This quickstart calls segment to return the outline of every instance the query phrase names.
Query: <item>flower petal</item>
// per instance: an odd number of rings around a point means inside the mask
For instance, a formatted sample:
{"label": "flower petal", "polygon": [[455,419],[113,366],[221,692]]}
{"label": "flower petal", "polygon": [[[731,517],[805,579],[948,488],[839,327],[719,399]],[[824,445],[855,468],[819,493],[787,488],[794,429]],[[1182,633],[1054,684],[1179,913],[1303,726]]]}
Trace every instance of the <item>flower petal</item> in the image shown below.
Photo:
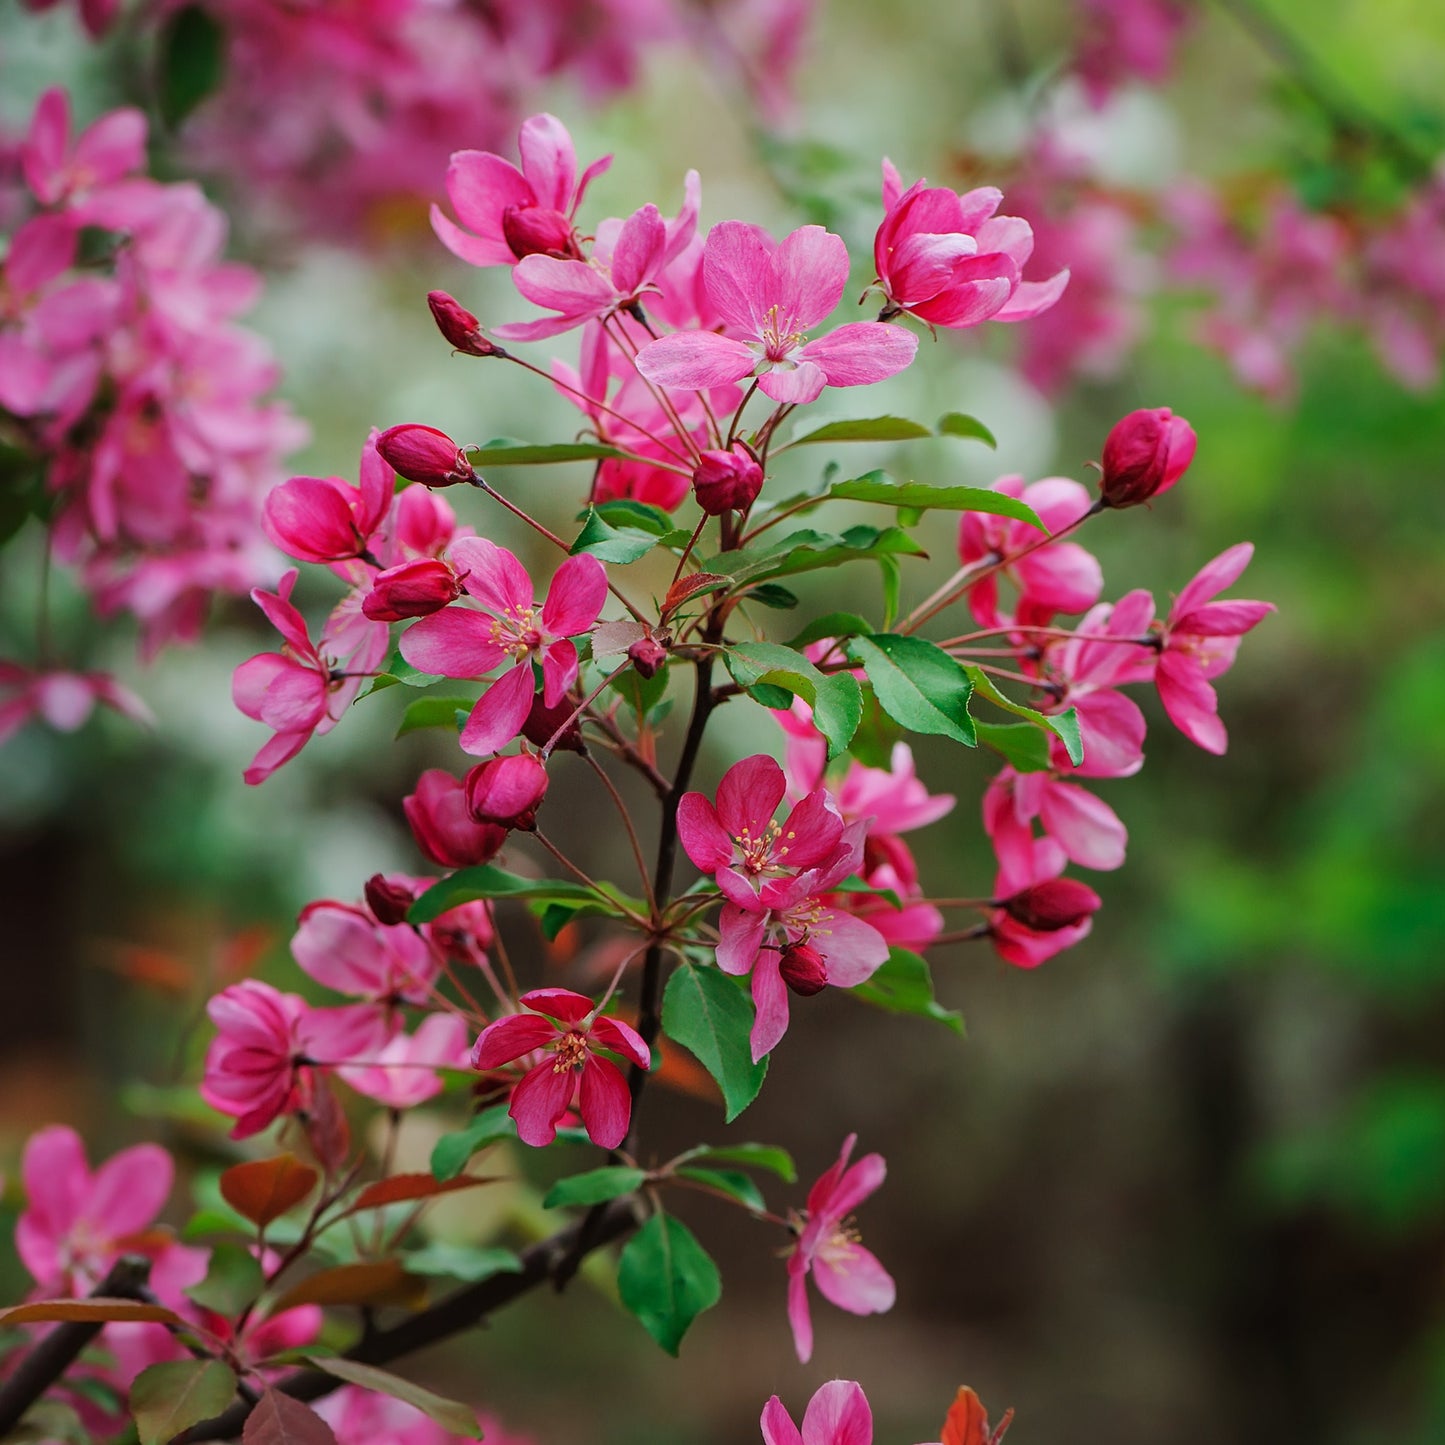
{"label": "flower petal", "polygon": [[918,345],[917,335],[898,326],[855,321],[844,325],[802,347],[797,356],[800,362],[810,362],[822,368],[828,385],[841,387],[876,383],[904,370],[915,357]]}
{"label": "flower petal", "polygon": [[531,664],[525,660],[508,671],[478,699],[460,736],[461,749],[475,757],[499,751],[519,735],[531,709],[534,692],[534,679]]}
{"label": "flower petal", "polygon": [[764,298],[766,307],[778,306],[780,318],[790,331],[808,331],[828,317],[837,306],[846,287],[849,271],[847,248],[842,238],[817,225],[798,228],[782,240],[771,257],[769,289]]}
{"label": "flower petal", "polygon": [[607,597],[607,578],[603,565],[594,556],[584,554],[567,558],[559,568],[550,585],[542,612],[543,627],[547,635],[556,638],[572,637],[587,631],[595,622]]}
{"label": "flower petal", "polygon": [[871,1445],[873,1425],[871,1410],[859,1384],[853,1381],[833,1380],[821,1386],[815,1393],[806,1410],[802,1427],[803,1445]]}
{"label": "flower petal", "polygon": [[701,792],[689,792],[681,799],[676,813],[679,838],[688,857],[699,870],[705,873],[715,873],[731,861],[734,853],[733,841],[724,828],[712,803]]}
{"label": "flower petal", "polygon": [[896,1292],[894,1281],[871,1252],[859,1245],[851,1244],[825,1255],[821,1253],[815,1258],[813,1273],[819,1291],[834,1305],[856,1315],[885,1312],[895,1304]]}
{"label": "flower petal", "polygon": [[637,370],[655,385],[676,389],[703,390],[736,382],[752,373],[756,365],[755,353],[741,341],[704,331],[682,331],[652,342],[642,348],[636,359]]}
{"label": "flower petal", "polygon": [[420,620],[401,635],[399,647],[402,657],[412,666],[425,673],[456,678],[482,677],[507,658],[507,651],[492,637],[492,620],[471,608],[450,606]]}
{"label": "flower petal", "polygon": [[631,1098],[624,1076],[614,1064],[607,1060],[589,1054],[583,1069],[580,1096],[580,1110],[584,1126],[593,1143],[607,1149],[614,1149],[621,1145],[627,1134],[631,1108]]}
{"label": "flower petal", "polygon": [[723,906],[719,921],[720,938],[716,954],[718,965],[724,972],[737,976],[749,973],[758,957],[767,926],[767,913],[749,911],[730,901]]}
{"label": "flower petal", "polygon": [[752,1061],[757,1063],[774,1048],[786,1033],[789,1022],[788,990],[780,971],[780,954],[774,949],[763,949],[758,952],[752,974],[752,993],[757,1014],[750,1035]]}
{"label": "flower petal", "polygon": [[512,552],[480,537],[467,537],[457,540],[449,549],[449,556],[468,593],[497,616],[517,615],[533,607],[535,599],[531,579],[520,561]]}
{"label": "flower petal", "polygon": [[762,1412],[760,1420],[761,1431],[765,1445],[803,1445],[802,1435],[778,1397],[774,1395],[769,1399]]}
{"label": "flower petal", "polygon": [[754,840],[762,836],[786,792],[786,779],[782,768],[774,758],[765,754],[755,754],[736,763],[723,776],[717,791],[717,817],[723,829],[734,839],[748,833]]}
{"label": "flower petal", "polygon": [[517,1123],[518,1135],[523,1142],[534,1147],[545,1147],[555,1140],[557,1124],[571,1103],[576,1082],[576,1071],[572,1069],[557,1070],[549,1058],[528,1072],[515,1088],[509,1112]]}

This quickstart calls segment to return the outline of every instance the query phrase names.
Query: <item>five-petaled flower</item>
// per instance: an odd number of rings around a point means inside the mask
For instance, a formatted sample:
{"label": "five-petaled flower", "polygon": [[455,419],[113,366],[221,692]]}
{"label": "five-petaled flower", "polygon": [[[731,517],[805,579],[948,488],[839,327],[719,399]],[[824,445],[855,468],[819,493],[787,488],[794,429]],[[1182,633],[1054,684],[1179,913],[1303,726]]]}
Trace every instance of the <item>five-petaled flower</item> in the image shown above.
{"label": "five-petaled flower", "polygon": [[604,1053],[612,1053],[643,1069],[650,1066],[651,1054],[646,1042],[627,1024],[596,1012],[592,999],[567,989],[543,988],[523,994],[519,1002],[532,1012],[510,1015],[486,1026],[473,1048],[471,1062],[477,1070],[492,1070],[541,1050],[541,1057],[515,1086],[509,1111],[523,1143],[543,1148],[554,1140],[558,1123],[578,1095],[583,1126],[594,1143],[609,1150],[619,1147],[627,1135],[631,1110],[630,1093],[621,1070]]}

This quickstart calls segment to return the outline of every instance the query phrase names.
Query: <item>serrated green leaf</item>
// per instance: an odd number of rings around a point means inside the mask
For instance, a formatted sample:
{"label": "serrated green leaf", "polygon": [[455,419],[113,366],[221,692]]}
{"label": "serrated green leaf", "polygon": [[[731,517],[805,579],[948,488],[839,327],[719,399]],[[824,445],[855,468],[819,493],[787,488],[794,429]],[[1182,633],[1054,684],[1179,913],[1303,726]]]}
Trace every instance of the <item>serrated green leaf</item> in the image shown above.
{"label": "serrated green leaf", "polygon": [[957,1011],[944,1009],[935,999],[931,974],[927,962],[920,956],[905,949],[891,948],[886,962],[867,980],[850,990],[854,996],[887,1012],[931,1018],[960,1034],[964,1033],[962,1017]]}
{"label": "serrated green leaf", "polygon": [[462,1130],[441,1136],[433,1148],[430,1163],[433,1175],[440,1181],[447,1181],[460,1175],[474,1154],[483,1147],[498,1140],[516,1137],[516,1127],[504,1103],[482,1110]]}
{"label": "serrated green leaf", "polygon": [[767,1058],[752,1062],[750,1036],[754,1016],[751,1002],[738,984],[712,966],[685,964],[675,970],[664,993],[663,1027],[668,1036],[688,1049],[699,1060],[717,1082],[723,1094],[726,1122],[734,1120],[758,1095],[767,1072]]}
{"label": "serrated green leaf", "polygon": [[221,1414],[235,1396],[237,1377],[228,1365],[216,1359],[190,1359],[153,1365],[137,1374],[130,1391],[130,1405],[141,1445],[166,1445],[177,1435],[202,1421],[212,1419]]}
{"label": "serrated green leaf", "polygon": [[204,1307],[232,1319],[260,1296],[265,1284],[262,1266],[248,1247],[232,1242],[220,1242],[212,1248],[206,1275],[203,1281],[183,1291],[187,1296]]}
{"label": "serrated green leaf", "polygon": [[474,698],[430,697],[414,699],[406,708],[395,734],[396,739],[417,731],[433,728],[443,728],[453,731],[458,731],[457,718],[459,713],[465,718],[470,712],[475,702]]}
{"label": "serrated green leaf", "polygon": [[1003,710],[1025,719],[1035,727],[1047,730],[1063,742],[1071,762],[1077,767],[1083,760],[1083,744],[1076,710],[1072,708],[1061,714],[1046,714],[1011,699],[1000,690],[984,670],[976,664],[962,664],[977,692]]}
{"label": "serrated green leaf", "polygon": [[735,585],[834,567],[849,561],[909,555],[927,557],[925,549],[903,529],[897,527],[877,528],[860,524],[838,535],[804,528],[776,539],[768,538],[740,550],[715,556],[703,563],[704,571],[732,576]]}
{"label": "serrated green leaf", "polygon": [[972,688],[964,667],[932,642],[916,637],[884,633],[848,639],[846,646],[849,657],[863,667],[881,707],[901,725],[913,732],[946,736],[967,746],[976,746],[976,732],[967,708]]}
{"label": "serrated green leaf", "polygon": [[1019,773],[1046,771],[1050,765],[1048,737],[1045,732],[1029,723],[995,724],[983,723],[976,720],[975,724],[979,742],[999,753]]}
{"label": "serrated green leaf", "polygon": [[829,757],[835,757],[847,748],[862,716],[861,688],[850,672],[825,673],[800,653],[775,643],[743,643],[729,649],[724,658],[730,674],[741,687],[750,690],[761,684],[786,688],[789,692],[803,697],[813,709],[813,723],[828,742]]}
{"label": "serrated green leaf", "polygon": [[889,415],[874,418],[845,420],[828,423],[813,431],[789,441],[791,447],[828,442],[888,442],[930,437],[932,433],[928,427],[907,419]]}
{"label": "serrated green leaf", "polygon": [[789,1152],[778,1146],[750,1143],[725,1146],[698,1146],[686,1152],[683,1159],[722,1164],[738,1164],[767,1171],[789,1184],[796,1182],[797,1176],[795,1165]]}
{"label": "serrated green leaf", "polygon": [[764,1197],[756,1184],[747,1174],[733,1170],[716,1170],[702,1167],[684,1166],[675,1171],[678,1177],[686,1178],[719,1191],[737,1200],[747,1208],[758,1213],[766,1212],[767,1207]]}
{"label": "serrated green leaf", "polygon": [[624,453],[614,447],[598,443],[535,444],[506,438],[496,438],[482,445],[466,448],[466,457],[473,467],[539,465],[623,457]]}
{"label": "serrated green leaf", "polygon": [[309,1359],[312,1366],[351,1384],[398,1399],[422,1412],[450,1433],[469,1438],[478,1438],[481,1434],[475,1411],[471,1407],[437,1394],[390,1372],[339,1356],[318,1354]]}
{"label": "serrated green leaf", "polygon": [[697,1315],[716,1304],[721,1296],[721,1280],[715,1264],[683,1223],[664,1213],[656,1213],[625,1246],[619,1263],[618,1286],[621,1300],[668,1354],[677,1355],[682,1338]]}
{"label": "serrated green leaf", "polygon": [[990,429],[978,419],[970,415],[959,412],[948,412],[939,421],[935,430],[941,436],[952,436],[979,440],[992,449],[997,449],[997,441]]}
{"label": "serrated green leaf", "polygon": [[1018,499],[990,489],[967,486],[934,486],[919,482],[896,483],[889,479],[877,480],[881,473],[836,484],[830,491],[828,499],[883,504],[918,511],[933,509],[987,513],[1009,517],[1026,523],[1045,533],[1047,529],[1029,506]]}
{"label": "serrated green leaf", "polygon": [[543,1199],[543,1207],[548,1209],[566,1206],[588,1206],[609,1201],[637,1191],[648,1177],[645,1170],[620,1166],[607,1166],[562,1179],[552,1186]]}
{"label": "serrated green leaf", "polygon": [[587,554],[609,564],[625,565],[636,561],[650,552],[659,544],[659,534],[634,526],[616,527],[604,520],[595,509],[590,509],[581,531],[569,549],[570,555]]}

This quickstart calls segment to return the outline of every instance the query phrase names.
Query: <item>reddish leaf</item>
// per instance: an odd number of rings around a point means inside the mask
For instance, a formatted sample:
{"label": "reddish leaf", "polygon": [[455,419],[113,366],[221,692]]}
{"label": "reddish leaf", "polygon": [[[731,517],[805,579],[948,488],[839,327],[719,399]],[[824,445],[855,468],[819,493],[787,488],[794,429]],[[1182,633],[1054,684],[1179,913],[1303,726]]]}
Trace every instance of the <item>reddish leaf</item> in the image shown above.
{"label": "reddish leaf", "polygon": [[336,1438],[330,1426],[309,1407],[290,1396],[268,1388],[247,1417],[242,1435],[243,1445],[337,1445]]}
{"label": "reddish leaf", "polygon": [[322,1270],[300,1281],[284,1292],[272,1307],[271,1313],[276,1314],[302,1304],[339,1305],[374,1305],[407,1303],[416,1300],[425,1287],[424,1282],[406,1274],[401,1261],[391,1259],[343,1265]]}
{"label": "reddish leaf", "polygon": [[430,1172],[394,1176],[368,1185],[348,1208],[347,1214],[403,1202],[414,1201],[495,1182],[493,1177],[463,1175],[439,1182]]}
{"label": "reddish leaf", "polygon": [[691,597],[701,592],[712,590],[729,583],[731,579],[722,575],[699,572],[680,579],[670,588],[664,600],[662,611],[663,617],[680,606]]}
{"label": "reddish leaf", "polygon": [[0,1324],[18,1324],[42,1322],[148,1322],[170,1324],[183,1324],[181,1317],[163,1306],[131,1300],[94,1296],[83,1300],[51,1300],[37,1301],[0,1310]]}
{"label": "reddish leaf", "polygon": [[287,1153],[267,1159],[243,1163],[227,1169],[220,1178],[220,1191],[225,1201],[246,1218],[262,1228],[295,1206],[311,1192],[319,1177],[316,1171],[298,1160],[294,1155]]}
{"label": "reddish leaf", "polygon": [[971,1388],[964,1386],[959,1388],[955,1399],[949,1410],[942,1429],[941,1445],[998,1445],[1013,1419],[1013,1409],[1007,1410],[996,1428],[990,1433],[988,1416],[978,1396]]}

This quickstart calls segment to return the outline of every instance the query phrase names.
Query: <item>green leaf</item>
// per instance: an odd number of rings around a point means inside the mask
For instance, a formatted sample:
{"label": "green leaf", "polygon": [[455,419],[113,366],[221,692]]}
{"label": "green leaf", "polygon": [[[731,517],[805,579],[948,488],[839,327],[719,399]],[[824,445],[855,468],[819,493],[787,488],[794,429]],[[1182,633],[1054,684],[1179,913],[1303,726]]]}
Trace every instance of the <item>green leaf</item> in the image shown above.
{"label": "green leaf", "polygon": [[442,676],[422,673],[405,661],[398,648],[394,650],[381,671],[364,691],[360,693],[358,699],[399,684],[420,688],[429,687],[445,680]]}
{"label": "green leaf", "polygon": [[813,642],[828,638],[844,638],[874,632],[872,624],[858,614],[840,611],[827,614],[808,624],[786,644],[791,648],[800,649]]}
{"label": "green leaf", "polygon": [[539,465],[621,457],[626,455],[614,447],[597,443],[537,444],[505,438],[498,438],[466,449],[467,458],[473,467]]}
{"label": "green leaf", "polygon": [[860,524],[836,535],[803,528],[779,538],[770,538],[746,548],[713,557],[703,564],[705,571],[730,575],[735,585],[833,567],[852,560],[873,560],[902,555],[927,556],[926,550],[904,530],[897,527],[877,528]]}
{"label": "green leaf", "polygon": [[212,1249],[206,1276],[201,1282],[185,1290],[186,1295],[197,1303],[221,1315],[233,1318],[258,1298],[265,1286],[264,1275],[261,1265],[249,1248],[234,1242],[219,1242]]}
{"label": "green leaf", "polygon": [[459,870],[435,884],[412,903],[407,919],[413,923],[429,923],[447,911],[464,903],[486,899],[523,899],[540,902],[591,903],[611,912],[596,891],[583,884],[567,880],[523,878],[491,865],[482,865]]}
{"label": "green leaf", "polygon": [[963,664],[964,668],[972,682],[975,691],[1003,710],[1025,719],[1034,726],[1048,731],[1063,741],[1070,760],[1076,767],[1083,761],[1083,746],[1076,710],[1072,708],[1061,714],[1049,715],[1014,701],[1001,692],[984,670],[976,664]]}
{"label": "green leaf", "polygon": [[799,599],[795,593],[777,583],[763,583],[750,589],[747,594],[749,600],[776,610],[793,610],[799,605]]}
{"label": "green leaf", "polygon": [[478,1438],[482,1435],[475,1412],[471,1407],[436,1394],[408,1380],[375,1367],[342,1357],[317,1354],[308,1361],[315,1367],[351,1384],[395,1398],[418,1409],[449,1432],[469,1438]]}
{"label": "green leaf", "polygon": [[835,421],[790,441],[790,447],[827,442],[878,442],[897,441],[928,437],[932,435],[928,427],[907,419],[887,415],[875,418]]}
{"label": "green leaf", "polygon": [[569,550],[570,555],[588,554],[606,563],[624,565],[637,561],[655,548],[659,541],[659,534],[633,526],[615,527],[603,519],[595,509],[589,509],[583,528]]}
{"label": "green leaf", "polygon": [[432,728],[443,728],[453,731],[458,731],[458,714],[467,717],[475,704],[475,700],[470,698],[438,697],[429,696],[413,700],[406,708],[395,735],[396,739],[416,731]]}
{"label": "green leaf", "polygon": [[947,736],[967,746],[976,746],[976,732],[967,708],[972,688],[965,668],[935,644],[916,637],[885,633],[849,639],[846,645],[849,657],[863,666],[880,705],[894,719],[912,732]]}
{"label": "green leaf", "polygon": [[408,1252],[400,1258],[408,1274],[449,1278],[468,1283],[474,1283],[501,1273],[520,1273],[523,1268],[522,1260],[514,1251],[498,1247],[477,1247],[433,1241],[420,1249]]}
{"label": "green leaf", "polygon": [[561,1180],[554,1184],[543,1199],[543,1207],[548,1209],[565,1206],[598,1204],[635,1192],[648,1178],[646,1170],[619,1166],[609,1166],[596,1169]]}
{"label": "green leaf", "polygon": [[721,1296],[721,1280],[715,1264],[684,1224],[660,1211],[628,1242],[621,1255],[618,1277],[619,1294],[625,1307],[636,1316],[661,1347],[676,1357],[682,1338],[697,1315],[716,1304]]}
{"label": "green leaf", "polygon": [[790,1154],[779,1146],[751,1143],[729,1146],[700,1146],[688,1151],[682,1158],[713,1163],[730,1163],[766,1170],[790,1185],[797,1180],[796,1168]]}
{"label": "green leaf", "polygon": [[130,1387],[130,1404],[141,1445],[166,1445],[177,1435],[202,1421],[212,1419],[221,1414],[234,1398],[237,1382],[236,1374],[223,1362],[213,1359],[189,1359],[153,1365],[141,1371]]}
{"label": "green leaf", "polygon": [[441,1182],[457,1177],[478,1150],[501,1139],[516,1137],[516,1127],[504,1104],[491,1107],[480,1112],[462,1130],[442,1136],[434,1146],[430,1162],[433,1175]]}
{"label": "green leaf", "polygon": [[1018,773],[1045,771],[1050,767],[1049,744],[1045,732],[1029,723],[995,724],[975,722],[979,742],[1001,754]]}
{"label": "green leaf", "polygon": [[927,1017],[944,1024],[958,1034],[963,1034],[963,1017],[956,1011],[944,1009],[935,999],[931,974],[927,963],[921,956],[906,950],[892,947],[887,961],[866,981],[850,990],[855,997],[891,1013]]}
{"label": "green leaf", "polygon": [[766,1201],[755,1183],[747,1174],[733,1170],[714,1170],[706,1168],[687,1166],[676,1169],[677,1176],[689,1179],[726,1194],[742,1203],[747,1208],[758,1213],[766,1212]]}
{"label": "green leaf", "polygon": [[767,1057],[753,1063],[749,1038],[754,1018],[751,1002],[738,984],[712,966],[685,964],[677,968],[668,983],[663,1001],[663,1026],[666,1034],[694,1054],[717,1082],[723,1094],[726,1122],[734,1120],[758,1095],[767,1072]]}
{"label": "green leaf", "polygon": [[598,503],[581,516],[579,520],[592,513],[613,527],[630,527],[650,532],[659,538],[675,529],[675,524],[671,515],[660,507],[627,498],[617,498]]}
{"label": "green leaf", "polygon": [[731,648],[724,656],[730,674],[741,687],[750,691],[760,684],[777,686],[802,697],[813,707],[813,723],[828,741],[830,758],[838,755],[847,747],[862,717],[861,688],[850,672],[825,673],[800,653],[775,643],[743,643]]}
{"label": "green leaf", "polygon": [[225,31],[202,5],[192,4],[174,12],[164,27],[159,43],[159,69],[157,87],[157,105],[164,124],[173,131],[203,101],[221,86],[225,67]]}
{"label": "green leaf", "polygon": [[936,430],[940,436],[952,436],[979,440],[992,449],[997,449],[997,441],[990,429],[975,417],[959,412],[949,412],[939,420]]}
{"label": "green leaf", "polygon": [[1005,516],[1024,522],[1047,534],[1047,529],[1029,506],[1018,499],[990,489],[961,485],[940,487],[918,482],[896,483],[879,472],[837,484],[828,493],[829,499],[883,504],[919,511],[934,509],[988,513]]}
{"label": "green leaf", "polygon": [[667,692],[669,664],[665,664],[650,678],[645,678],[633,667],[625,667],[612,677],[609,687],[624,699],[627,706],[640,717],[644,716],[663,699]]}

